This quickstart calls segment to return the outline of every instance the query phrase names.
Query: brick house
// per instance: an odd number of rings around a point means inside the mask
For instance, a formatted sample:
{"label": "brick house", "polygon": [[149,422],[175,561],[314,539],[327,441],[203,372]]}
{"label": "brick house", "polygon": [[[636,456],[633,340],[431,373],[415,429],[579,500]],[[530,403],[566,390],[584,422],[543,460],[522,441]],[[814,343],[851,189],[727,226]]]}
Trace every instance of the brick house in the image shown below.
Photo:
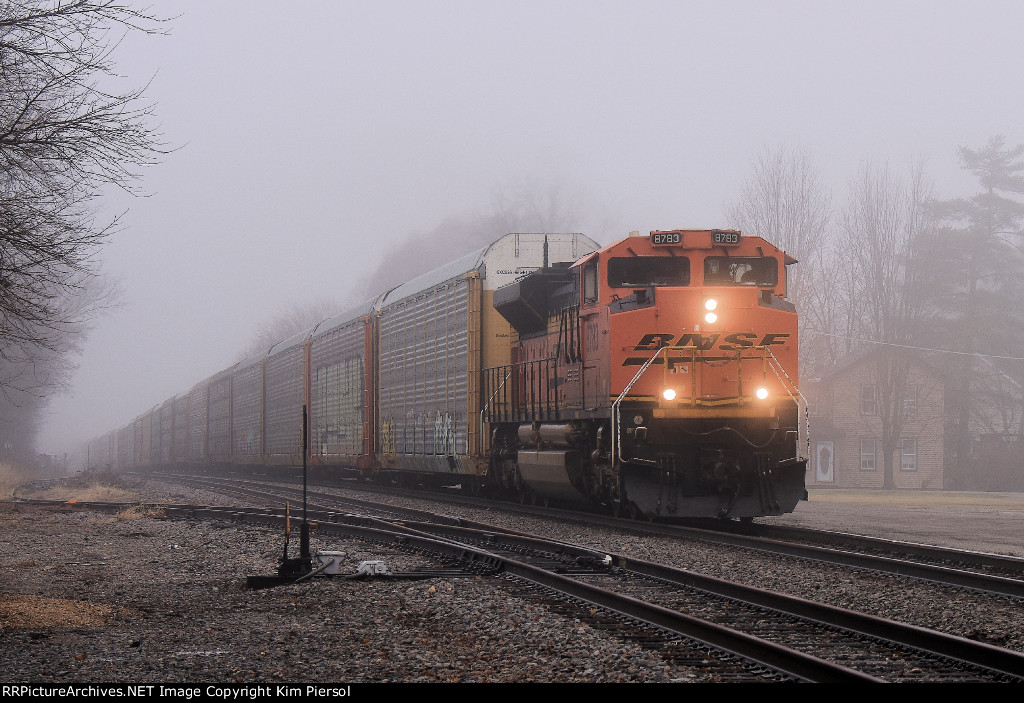
{"label": "brick house", "polygon": [[[810,457],[807,479],[807,487],[882,488],[884,484],[882,448],[882,420],[880,414],[880,393],[875,375],[875,353],[869,353],[842,364],[824,378],[804,384],[803,389],[809,404],[810,430]],[[921,360],[913,360],[909,369],[903,392],[902,407],[904,424],[893,458],[893,479],[896,489],[942,489],[944,485],[944,381],[937,371]]]}

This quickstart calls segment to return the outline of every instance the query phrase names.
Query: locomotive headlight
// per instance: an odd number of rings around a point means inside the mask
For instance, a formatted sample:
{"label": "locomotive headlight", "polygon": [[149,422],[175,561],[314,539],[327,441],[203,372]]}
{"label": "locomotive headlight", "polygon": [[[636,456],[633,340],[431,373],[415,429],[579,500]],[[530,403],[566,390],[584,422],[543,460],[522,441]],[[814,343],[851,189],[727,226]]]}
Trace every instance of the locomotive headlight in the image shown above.
{"label": "locomotive headlight", "polygon": [[717,321],[718,317],[714,311],[717,307],[718,303],[716,299],[711,298],[704,300],[704,306],[707,311],[704,317],[706,323],[711,324]]}
{"label": "locomotive headlight", "polygon": [[769,394],[768,388],[763,387],[759,387],[755,393],[757,398],[763,400],[767,398]]}
{"label": "locomotive headlight", "polygon": [[664,390],[662,394],[664,399],[667,401],[673,401],[676,397],[676,390],[669,388]]}

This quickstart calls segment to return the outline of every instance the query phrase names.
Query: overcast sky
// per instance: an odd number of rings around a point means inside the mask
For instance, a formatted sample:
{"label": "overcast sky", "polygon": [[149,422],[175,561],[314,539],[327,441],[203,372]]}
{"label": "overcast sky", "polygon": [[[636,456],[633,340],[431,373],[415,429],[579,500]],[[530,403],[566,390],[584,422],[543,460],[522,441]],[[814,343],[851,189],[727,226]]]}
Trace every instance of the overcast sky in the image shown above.
{"label": "overcast sky", "polygon": [[1024,142],[1023,42],[1024,2],[706,2],[411,1],[312,2],[159,0],[153,10],[173,18],[170,36],[129,37],[114,54],[120,70],[135,84],[147,82],[165,139],[180,148],[144,174],[145,199],[113,194],[105,203],[108,213],[125,211],[124,228],[104,250],[104,270],[122,283],[122,307],[98,322],[87,344],[70,395],[54,400],[39,449],[56,454],[115,427],[233,363],[260,324],[292,305],[320,298],[368,298],[352,288],[380,259],[383,250],[454,215],[487,211],[500,189],[524,183],[561,188],[588,205],[575,228],[605,243],[634,230],[723,226],[726,207],[738,198],[754,157],[768,146],[807,149],[817,160],[839,203],[848,180],[865,158],[900,165],[921,157],[943,197],[972,184],[957,170],[956,147],[980,146],[997,133],[1013,144]]}

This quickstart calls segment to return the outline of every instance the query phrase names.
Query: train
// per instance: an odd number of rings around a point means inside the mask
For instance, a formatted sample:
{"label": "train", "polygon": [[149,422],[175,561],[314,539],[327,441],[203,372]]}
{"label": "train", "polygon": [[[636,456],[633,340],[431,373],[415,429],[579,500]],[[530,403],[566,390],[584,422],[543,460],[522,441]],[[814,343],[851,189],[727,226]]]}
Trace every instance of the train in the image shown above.
{"label": "train", "polygon": [[582,507],[645,519],[730,518],[744,520],[791,512],[806,496],[805,404],[799,391],[797,310],[786,296],[786,270],[797,261],[764,239],[728,229],[678,229],[630,235],[604,247],[578,233],[511,234],[396,287],[215,374],[86,446],[89,464],[120,470],[164,469],[274,473],[305,466],[310,476],[345,476],[403,485],[458,488],[479,495]]}

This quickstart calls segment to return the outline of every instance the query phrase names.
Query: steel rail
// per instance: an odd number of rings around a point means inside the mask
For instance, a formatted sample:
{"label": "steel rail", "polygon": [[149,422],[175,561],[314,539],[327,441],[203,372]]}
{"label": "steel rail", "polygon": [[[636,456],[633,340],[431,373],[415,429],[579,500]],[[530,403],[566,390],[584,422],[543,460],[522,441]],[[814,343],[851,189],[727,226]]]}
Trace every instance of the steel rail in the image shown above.
{"label": "steel rail", "polygon": [[[728,651],[803,680],[820,681],[844,680],[848,668],[833,664],[841,671],[821,671],[816,657],[781,666],[795,651],[774,644],[702,620],[571,579],[563,575],[467,544],[466,540],[506,544],[575,559],[577,563],[608,564],[636,574],[772,610],[823,625],[913,648],[936,656],[949,658],[1024,683],[1024,654],[1015,651],[932,630],[671,567],[498,528],[404,521],[396,522],[365,516],[317,510],[314,518],[320,532],[338,532],[376,538],[396,539],[420,548],[435,548],[458,560],[485,565],[622,614]],[[223,518],[261,524],[279,524],[285,518],[271,509],[212,508],[205,506],[159,506],[169,514],[190,518]],[[81,502],[74,507],[121,511],[129,504]],[[61,501],[30,501],[38,504],[69,505]],[[451,516],[434,516],[451,521]]]}
{"label": "steel rail", "polygon": [[1024,682],[1024,653],[970,640],[965,638],[776,592],[749,586],[677,568],[615,554],[607,554],[591,549],[535,537],[435,524],[421,524],[413,526],[419,531],[487,541],[507,541],[517,546],[549,551],[591,561],[606,559],[612,565],[631,572],[677,585],[700,590],[725,598],[740,601],[824,625],[914,648],[934,655],[953,659]]}
{"label": "steel rail", "polygon": [[1008,578],[937,565],[920,563],[887,556],[862,554],[836,549],[788,542],[767,538],[676,526],[671,526],[660,533],[672,536],[685,536],[702,541],[739,547],[776,555],[781,555],[818,562],[868,570],[950,586],[1019,599],[1024,599],[1024,580]]}
{"label": "steel rail", "polygon": [[[742,534],[734,529],[706,528],[664,523],[642,523],[604,516],[589,516],[588,520],[610,526],[639,529],[650,533],[743,548],[765,553],[885,573],[904,578],[912,578],[938,584],[1024,600],[1024,580],[968,571],[951,567],[914,562],[892,557],[857,553],[833,548],[787,542],[770,538]],[[972,559],[969,552],[917,545],[907,550],[934,560],[970,563]],[[544,514],[580,519],[580,515],[571,511],[544,509]],[[1006,557],[1003,562],[1014,565],[1009,568],[1024,568],[1024,561]],[[424,511],[419,513],[407,508],[393,508],[412,515],[428,515]],[[349,500],[323,494],[321,500]],[[998,555],[991,555],[985,561],[998,562]],[[883,547],[886,541],[878,540],[873,546]],[[481,529],[495,529],[483,524],[476,524]],[[522,506],[510,505],[511,509],[523,510]],[[450,518],[467,526],[468,521]],[[321,509],[330,510],[325,503]],[[903,551],[901,542],[897,548]]]}
{"label": "steel rail", "polygon": [[1024,558],[1010,555],[945,548],[932,545],[847,533],[826,531],[794,526],[756,524],[740,526],[739,533],[748,530],[758,537],[783,540],[818,539],[856,549],[876,549],[907,554],[938,561],[947,561],[956,562],[978,568],[992,568],[1024,573]]}
{"label": "steel rail", "polygon": [[[385,528],[372,525],[317,521],[319,532],[353,535],[366,539],[396,543],[410,548],[444,554],[460,562],[512,576],[660,628],[671,633],[742,658],[752,663],[801,681],[814,682],[847,683],[882,682],[875,677],[723,626],[572,579],[549,570],[466,544],[421,532],[416,528],[398,524]],[[226,518],[247,523],[280,525],[285,518],[263,509],[252,511],[242,508],[213,508],[206,506],[155,505],[168,515],[192,518]],[[70,505],[77,509],[121,510],[136,504],[90,502],[82,501]],[[65,501],[24,501],[33,503],[69,506]]]}

